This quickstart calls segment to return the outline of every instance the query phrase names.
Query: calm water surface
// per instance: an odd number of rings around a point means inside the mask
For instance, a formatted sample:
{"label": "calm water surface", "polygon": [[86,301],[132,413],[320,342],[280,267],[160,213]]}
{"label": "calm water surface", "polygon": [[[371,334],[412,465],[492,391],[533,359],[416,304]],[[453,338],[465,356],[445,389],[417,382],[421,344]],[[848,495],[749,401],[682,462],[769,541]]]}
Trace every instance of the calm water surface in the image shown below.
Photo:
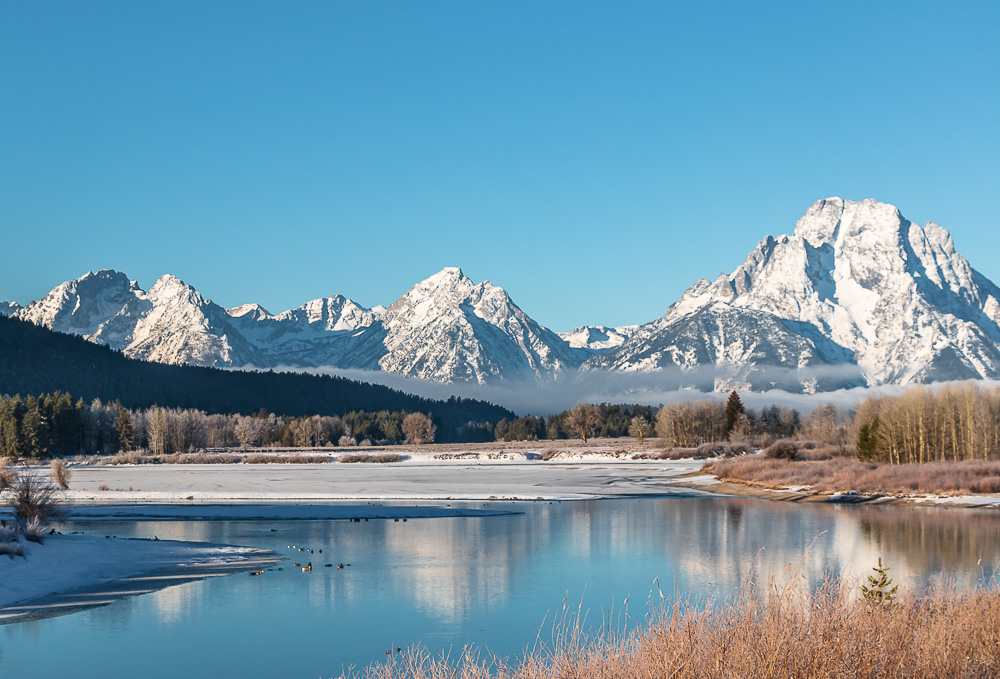
{"label": "calm water surface", "polygon": [[[1000,512],[888,506],[870,507],[795,504],[724,498],[662,498],[510,505],[523,515],[395,521],[128,521],[72,522],[65,529],[101,534],[237,544],[270,549],[316,567],[311,574],[290,567],[255,578],[242,574],[190,583],[67,616],[0,627],[0,677],[180,677],[303,678],[330,677],[386,658],[386,650],[420,643],[435,653],[472,643],[484,645],[502,655],[517,655],[538,638],[551,639],[551,620],[583,602],[591,627],[626,610],[640,624],[652,600],[661,600],[655,579],[668,602],[678,590],[699,597],[731,594],[749,571],[780,574],[791,564],[804,582],[816,585],[829,575],[865,575],[880,555],[892,568],[890,575],[907,587],[929,585],[946,576],[964,586],[992,580],[1000,564]],[[289,544],[324,550],[308,556],[286,549]],[[348,569],[321,568],[326,563],[352,563]]]}

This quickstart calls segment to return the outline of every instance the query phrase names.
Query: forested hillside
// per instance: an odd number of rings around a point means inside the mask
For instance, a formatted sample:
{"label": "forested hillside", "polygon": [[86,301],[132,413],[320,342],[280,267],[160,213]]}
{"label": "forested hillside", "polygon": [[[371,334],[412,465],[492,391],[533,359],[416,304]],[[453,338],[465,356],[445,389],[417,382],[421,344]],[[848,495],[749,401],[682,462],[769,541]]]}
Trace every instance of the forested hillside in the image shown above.
{"label": "forested hillside", "polygon": [[57,333],[17,319],[0,317],[0,394],[39,394],[61,391],[86,400],[119,401],[125,408],[138,409],[154,406],[197,409],[210,413],[254,413],[261,410],[287,416],[342,415],[358,411],[398,411],[431,413],[439,426],[439,441],[455,440],[469,423],[492,422],[516,417],[510,410],[484,402],[453,397],[447,401],[436,401],[411,395],[382,386],[358,382],[339,377],[269,372],[247,372],[161,364],[130,359],[115,351],[71,335]]}

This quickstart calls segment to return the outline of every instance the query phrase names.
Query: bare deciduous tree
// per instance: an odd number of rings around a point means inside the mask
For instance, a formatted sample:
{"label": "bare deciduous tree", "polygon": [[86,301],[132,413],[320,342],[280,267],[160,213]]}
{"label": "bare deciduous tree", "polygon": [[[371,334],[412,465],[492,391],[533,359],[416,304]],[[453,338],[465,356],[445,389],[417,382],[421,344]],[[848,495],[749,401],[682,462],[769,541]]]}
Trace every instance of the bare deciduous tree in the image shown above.
{"label": "bare deciduous tree", "polygon": [[649,436],[652,431],[652,427],[649,419],[644,416],[637,415],[630,420],[629,433],[631,437],[639,439],[640,446],[644,445],[644,439]]}
{"label": "bare deciduous tree", "polygon": [[256,443],[258,436],[258,431],[257,422],[254,418],[245,416],[237,416],[234,426],[234,432],[244,451],[248,448]]}
{"label": "bare deciduous tree", "polygon": [[436,432],[436,428],[430,417],[422,413],[410,413],[403,419],[402,426],[403,433],[408,443],[415,444],[433,443]]}
{"label": "bare deciduous tree", "polygon": [[597,409],[594,405],[585,402],[578,405],[568,412],[566,425],[573,431],[586,443],[593,434],[596,426],[600,420],[599,414]]}
{"label": "bare deciduous tree", "polygon": [[148,444],[150,452],[155,455],[161,455],[165,453],[168,432],[167,415],[166,411],[162,408],[158,407],[154,407],[147,413],[146,422],[146,431]]}
{"label": "bare deciduous tree", "polygon": [[720,402],[705,399],[698,401],[684,401],[663,406],[657,414],[656,433],[667,446],[694,447],[707,442],[725,441],[727,437],[725,406]]}

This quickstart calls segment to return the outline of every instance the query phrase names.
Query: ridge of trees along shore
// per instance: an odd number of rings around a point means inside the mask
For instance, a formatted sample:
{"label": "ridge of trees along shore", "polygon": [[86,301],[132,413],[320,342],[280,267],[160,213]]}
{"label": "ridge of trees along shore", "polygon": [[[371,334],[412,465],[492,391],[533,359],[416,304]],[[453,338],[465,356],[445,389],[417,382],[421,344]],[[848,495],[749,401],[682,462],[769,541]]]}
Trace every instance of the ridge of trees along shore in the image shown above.
{"label": "ridge of trees along shore", "polygon": [[[796,410],[772,405],[757,410],[745,408],[735,390],[725,402],[711,399],[691,400],[660,406],[583,403],[572,409],[546,417],[528,415],[491,422],[467,422],[456,437],[465,442],[507,441],[630,436],[639,440],[656,436],[661,446],[694,447],[707,442],[748,441],[761,445],[783,438],[800,437],[836,447],[865,461],[915,463],[943,460],[1000,460],[1000,388],[967,381],[938,388],[913,387],[896,396],[870,397],[851,411],[829,404],[821,405],[804,416]],[[85,401],[59,392],[37,396],[0,398],[0,456],[33,457],[108,453],[143,448],[156,455],[223,447],[311,447],[434,441],[435,416],[403,411],[353,411],[343,415],[285,416],[261,410],[253,414],[210,414],[197,409],[163,408],[127,409],[117,402]]]}

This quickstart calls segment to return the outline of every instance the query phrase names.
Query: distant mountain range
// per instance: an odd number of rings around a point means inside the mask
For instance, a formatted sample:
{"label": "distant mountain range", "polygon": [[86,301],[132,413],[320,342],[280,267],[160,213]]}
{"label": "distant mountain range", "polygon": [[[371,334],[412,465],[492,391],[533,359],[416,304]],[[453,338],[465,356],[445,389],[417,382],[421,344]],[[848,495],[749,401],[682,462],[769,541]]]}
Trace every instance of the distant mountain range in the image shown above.
{"label": "distant mountain range", "polygon": [[447,268],[418,283],[388,307],[367,309],[340,295],[315,300],[275,316],[256,303],[225,310],[174,276],[164,275],[146,292],[122,273],[105,269],[62,284],[32,304],[0,303],[1,313],[124,351],[127,356],[165,363],[237,368],[331,368],[379,371],[439,382],[545,382],[604,372],[665,374],[685,385],[709,390],[782,388],[810,392],[849,386],[916,383],[955,379],[1000,377],[1000,290],[956,252],[948,231],[932,222],[922,227],[906,220],[894,206],[869,199],[861,202],[832,198],[816,202],[798,222],[792,235],[764,238],[732,274],[697,281],[662,317],[641,325],[621,327],[581,326],[568,333],[554,333],[527,316],[502,288],[488,282],[474,283],[457,268]]}
{"label": "distant mountain range", "polygon": [[33,395],[62,391],[90,403],[94,398],[107,402],[117,400],[130,409],[154,406],[199,409],[211,414],[256,413],[262,409],[281,415],[344,415],[354,411],[395,411],[431,413],[439,427],[439,441],[470,441],[469,423],[495,422],[516,417],[512,411],[480,400],[457,398],[442,400],[422,398],[380,385],[360,382],[337,376],[231,370],[175,365],[131,359],[107,347],[88,342],[77,336],[55,332],[13,318],[0,317],[0,395]]}

